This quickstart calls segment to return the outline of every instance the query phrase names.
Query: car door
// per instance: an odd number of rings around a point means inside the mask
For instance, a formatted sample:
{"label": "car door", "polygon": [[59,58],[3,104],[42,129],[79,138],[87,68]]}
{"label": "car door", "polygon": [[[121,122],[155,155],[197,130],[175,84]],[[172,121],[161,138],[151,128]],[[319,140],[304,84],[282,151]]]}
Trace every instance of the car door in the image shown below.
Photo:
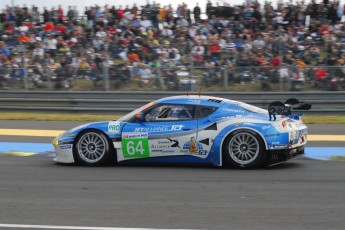
{"label": "car door", "polygon": [[127,123],[122,130],[122,148],[123,160],[135,159],[137,158],[160,157],[195,154],[198,150],[196,144],[195,145],[197,134],[197,122],[195,119],[195,105],[162,104],[158,104],[158,105],[143,113],[143,119]]}

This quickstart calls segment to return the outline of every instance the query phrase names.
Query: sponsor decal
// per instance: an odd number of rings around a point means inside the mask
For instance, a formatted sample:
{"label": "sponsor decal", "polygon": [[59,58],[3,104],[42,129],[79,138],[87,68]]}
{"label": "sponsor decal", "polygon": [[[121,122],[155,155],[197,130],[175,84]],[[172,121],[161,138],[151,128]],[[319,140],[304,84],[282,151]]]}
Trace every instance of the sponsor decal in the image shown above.
{"label": "sponsor decal", "polygon": [[142,132],[144,133],[123,133],[122,138],[122,146],[124,158],[128,159],[131,158],[141,158],[150,157],[148,139],[148,133]]}
{"label": "sponsor decal", "polygon": [[301,123],[297,123],[295,124],[296,128],[306,127],[305,126],[305,124]]}
{"label": "sponsor decal", "polygon": [[207,155],[207,151],[205,150],[199,150],[199,155]]}
{"label": "sponsor decal", "polygon": [[273,146],[272,147],[272,148],[277,149],[283,149],[288,148],[288,145],[275,145]]}
{"label": "sponsor decal", "polygon": [[201,103],[200,100],[190,100],[192,99],[188,100],[185,102],[188,104],[200,104]]}
{"label": "sponsor decal", "polygon": [[164,145],[159,145],[151,144],[150,147],[151,151],[153,149],[165,149],[170,148],[170,145],[162,144]]}
{"label": "sponsor decal", "polygon": [[235,109],[223,108],[223,111],[235,113],[244,113],[244,111],[243,110]]}
{"label": "sponsor decal", "polygon": [[266,125],[261,127],[263,131],[264,130],[271,128],[271,126],[270,125]]}
{"label": "sponsor decal", "polygon": [[164,149],[160,152],[165,153],[174,153],[174,150],[172,149],[165,149],[164,151]]}
{"label": "sponsor decal", "polygon": [[158,144],[170,144],[170,141],[166,140],[168,141],[158,141]]}
{"label": "sponsor decal", "polygon": [[151,127],[147,127],[135,128],[134,132],[165,132],[174,131],[178,131],[182,130],[183,126],[184,125],[174,125],[170,126],[163,126]]}
{"label": "sponsor decal", "polygon": [[[179,143],[179,141],[174,139],[167,138],[167,140],[161,140],[156,144],[151,144],[150,147],[151,151],[154,150],[161,150],[163,152],[174,152],[174,149],[172,148],[180,148]],[[167,149],[171,149],[171,151],[167,151]]]}
{"label": "sponsor decal", "polygon": [[72,148],[72,145],[70,144],[66,144],[68,145],[61,145],[60,144],[59,149],[68,149]]}
{"label": "sponsor decal", "polygon": [[132,138],[148,138],[148,133],[144,132],[145,133],[124,133],[122,136],[123,139]]}
{"label": "sponsor decal", "polygon": [[178,131],[182,130],[183,126],[184,125],[172,125],[171,130],[172,131]]}
{"label": "sponsor decal", "polygon": [[180,148],[179,143],[179,141],[174,139],[167,138],[170,142],[171,143],[171,147],[176,147]]}
{"label": "sponsor decal", "polygon": [[207,151],[203,149],[203,147],[201,143],[196,141],[195,138],[196,137],[191,137],[191,140],[184,143],[183,148],[183,150],[188,150],[185,152],[188,152],[192,154],[201,155],[207,155]]}
{"label": "sponsor decal", "polygon": [[110,121],[108,124],[108,132],[111,133],[119,133],[120,131],[120,123],[118,122]]}
{"label": "sponsor decal", "polygon": [[277,137],[281,135],[279,134],[267,134],[269,135],[265,135],[265,137]]}
{"label": "sponsor decal", "polygon": [[154,149],[152,150],[151,148],[150,152],[155,153],[159,153],[163,150],[158,149]]}

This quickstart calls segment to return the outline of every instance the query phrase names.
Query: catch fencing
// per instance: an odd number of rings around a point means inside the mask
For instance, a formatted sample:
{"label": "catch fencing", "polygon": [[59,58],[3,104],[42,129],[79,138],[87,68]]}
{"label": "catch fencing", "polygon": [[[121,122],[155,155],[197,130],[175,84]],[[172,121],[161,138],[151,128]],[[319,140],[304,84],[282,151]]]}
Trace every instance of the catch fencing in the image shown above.
{"label": "catch fencing", "polygon": [[316,66],[308,67],[286,66],[275,67],[269,66],[250,66],[230,67],[226,65],[215,66],[211,63],[200,63],[194,62],[193,65],[185,66],[179,66],[178,63],[164,63],[157,67],[153,67],[146,65],[133,66],[126,63],[107,65],[98,68],[89,66],[84,68],[77,68],[70,66],[57,67],[54,65],[37,65],[17,67],[4,67],[0,68],[0,89],[6,90],[39,91],[51,91],[55,90],[72,91],[174,91],[189,92],[208,91],[247,92],[269,92],[314,91],[340,91],[345,90],[345,67],[341,66]]}

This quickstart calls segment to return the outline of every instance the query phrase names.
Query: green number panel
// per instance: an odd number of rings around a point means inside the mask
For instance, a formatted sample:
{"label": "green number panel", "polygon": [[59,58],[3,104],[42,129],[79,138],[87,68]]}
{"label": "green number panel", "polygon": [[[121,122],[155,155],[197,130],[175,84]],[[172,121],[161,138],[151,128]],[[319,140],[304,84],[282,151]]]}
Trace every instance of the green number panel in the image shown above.
{"label": "green number panel", "polygon": [[123,139],[122,142],[122,146],[124,157],[125,158],[141,158],[150,157],[149,150],[148,138],[129,138],[127,139]]}

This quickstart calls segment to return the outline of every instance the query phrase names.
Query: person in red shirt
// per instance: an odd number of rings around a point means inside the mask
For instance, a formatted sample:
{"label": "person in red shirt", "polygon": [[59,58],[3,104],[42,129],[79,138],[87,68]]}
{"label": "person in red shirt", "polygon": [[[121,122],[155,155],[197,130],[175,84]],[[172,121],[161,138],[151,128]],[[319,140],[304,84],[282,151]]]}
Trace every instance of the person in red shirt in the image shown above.
{"label": "person in red shirt", "polygon": [[133,51],[129,51],[129,53],[127,55],[128,61],[132,62],[136,62],[140,61],[138,54],[134,53]]}
{"label": "person in red shirt", "polygon": [[114,26],[112,26],[108,28],[108,34],[115,34],[116,32],[116,28],[115,30]]}
{"label": "person in red shirt", "polygon": [[61,5],[59,5],[59,8],[57,10],[58,15],[59,23],[63,23],[64,16],[64,12]]}
{"label": "person in red shirt", "polygon": [[328,27],[329,26],[327,23],[323,25],[322,26],[319,31],[321,35],[322,34],[323,35],[331,33],[330,32],[330,31]]}
{"label": "person in red shirt", "polygon": [[314,73],[315,73],[316,80],[315,83],[315,87],[318,88],[323,86],[324,84],[325,86],[325,80],[328,74],[327,73],[324,68],[320,67],[317,69],[316,69]]}
{"label": "person in red shirt", "polygon": [[276,67],[280,66],[280,58],[278,57],[274,57],[273,59],[272,57],[271,64],[272,66]]}
{"label": "person in red shirt", "polygon": [[63,25],[59,23],[56,27],[55,29],[56,33],[61,34],[65,34],[66,30],[65,26],[63,26]]}
{"label": "person in red shirt", "polygon": [[117,11],[118,16],[120,20],[124,17],[124,11],[121,6],[120,6],[118,10]]}
{"label": "person in red shirt", "polygon": [[209,47],[210,55],[213,57],[219,57],[220,48],[216,41]]}
{"label": "person in red shirt", "polygon": [[19,42],[27,43],[30,42],[29,36],[28,38],[24,32],[22,33],[21,34],[21,35],[18,39]]}
{"label": "person in red shirt", "polygon": [[25,20],[22,25],[28,27],[29,28],[33,28],[33,25],[30,21],[26,20]]}
{"label": "person in red shirt", "polygon": [[50,21],[49,21],[46,23],[45,24],[43,28],[43,30],[48,31],[46,32],[51,32],[54,28],[54,23]]}
{"label": "person in red shirt", "polygon": [[13,34],[15,29],[14,25],[12,24],[14,23],[9,23],[6,27],[5,25],[5,29],[6,33],[11,34]]}

